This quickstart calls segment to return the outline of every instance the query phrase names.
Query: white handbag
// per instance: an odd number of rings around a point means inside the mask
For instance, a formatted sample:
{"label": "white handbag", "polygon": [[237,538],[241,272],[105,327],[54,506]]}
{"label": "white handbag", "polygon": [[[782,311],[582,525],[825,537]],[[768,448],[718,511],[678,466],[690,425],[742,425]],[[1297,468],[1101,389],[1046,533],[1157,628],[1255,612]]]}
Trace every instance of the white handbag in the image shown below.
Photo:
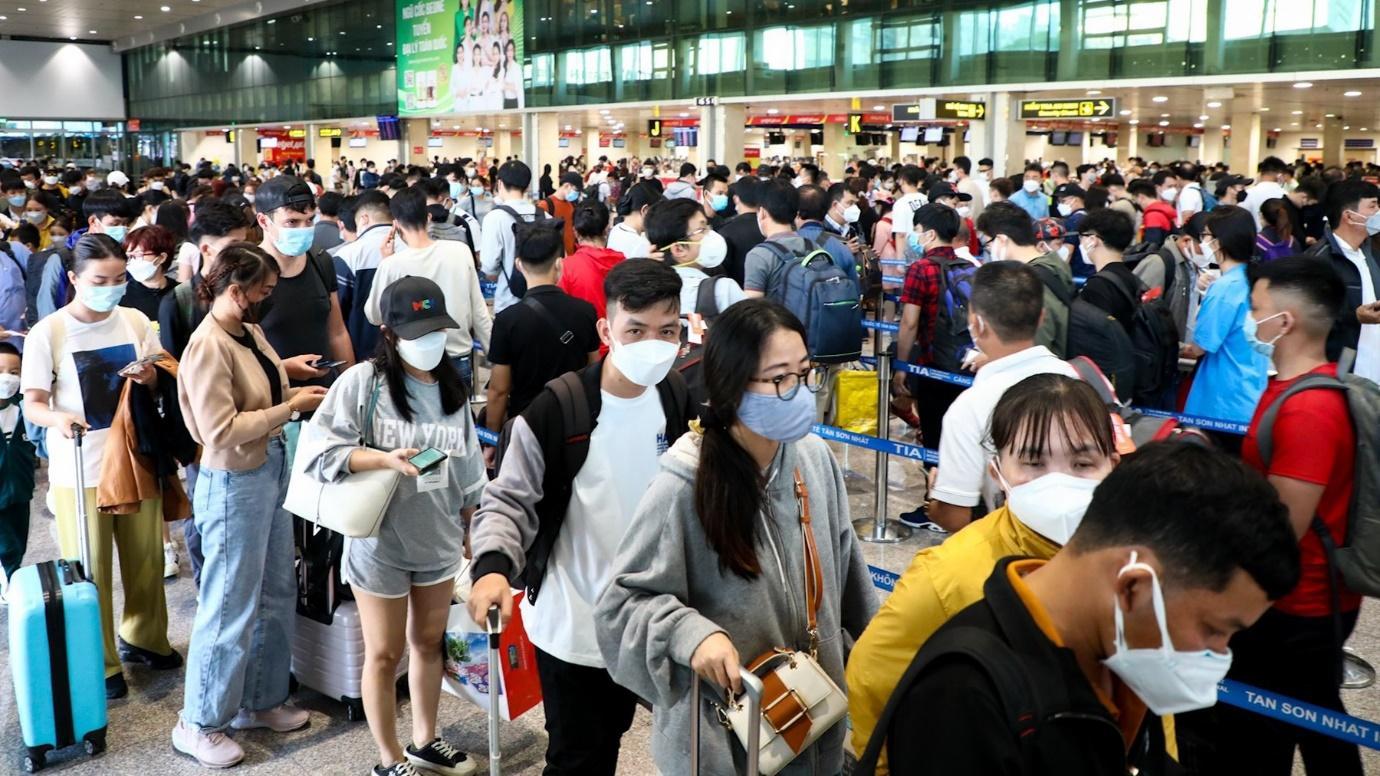
{"label": "white handbag", "polygon": [[[307,456],[298,454],[293,462],[290,480],[283,506],[285,510],[319,526],[353,538],[368,538],[376,536],[399,481],[400,473],[392,469],[374,470],[351,473],[339,481],[322,483],[306,472]],[[377,380],[365,416],[363,446],[369,447],[368,438],[382,383]]]}
{"label": "white handbag", "polygon": [[[760,713],[755,721],[760,727],[759,772],[765,776],[772,776],[782,770],[798,755],[843,718],[847,712],[847,697],[817,662],[818,627],[817,616],[823,589],[823,575],[812,530],[808,491],[798,468],[795,472],[795,486],[806,561],[805,593],[810,652],[779,648],[770,650],[748,664],[747,668],[762,680],[763,688]],[[749,705],[732,699],[727,708],[719,707],[719,720],[732,730],[744,747],[749,739]]]}

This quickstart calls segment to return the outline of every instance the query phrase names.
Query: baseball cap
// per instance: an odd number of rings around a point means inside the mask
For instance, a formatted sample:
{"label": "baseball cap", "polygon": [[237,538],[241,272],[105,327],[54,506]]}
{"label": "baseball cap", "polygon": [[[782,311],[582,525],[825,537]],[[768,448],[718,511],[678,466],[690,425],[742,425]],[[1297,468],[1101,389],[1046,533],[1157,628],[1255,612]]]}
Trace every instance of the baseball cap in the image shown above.
{"label": "baseball cap", "polygon": [[389,285],[383,292],[380,302],[383,324],[393,331],[400,339],[413,340],[439,330],[458,328],[457,324],[447,312],[444,296],[438,285],[428,278],[416,276],[406,276]]}
{"label": "baseball cap", "polygon": [[583,180],[579,173],[568,171],[560,175],[559,183],[564,184],[569,184],[573,186],[577,189],[583,189]]}
{"label": "baseball cap", "polygon": [[287,175],[280,175],[267,180],[256,188],[254,203],[257,213],[269,213],[280,208],[287,207],[302,212],[316,207],[316,200],[309,186],[298,177]]}
{"label": "baseball cap", "polygon": [[116,186],[124,186],[128,184],[130,179],[123,171],[116,170],[109,173],[106,179],[108,184]]}
{"label": "baseball cap", "polygon": [[1059,222],[1051,218],[1042,218],[1035,220],[1033,224],[1036,234],[1037,240],[1048,242],[1065,237],[1065,230]]}
{"label": "baseball cap", "polygon": [[1065,183],[1055,188],[1053,195],[1054,200],[1057,202],[1062,199],[1070,197],[1086,198],[1086,191],[1080,186],[1073,183]]}
{"label": "baseball cap", "polygon": [[1239,175],[1227,175],[1218,179],[1215,189],[1215,196],[1220,197],[1224,196],[1228,188],[1234,186],[1249,186],[1254,183],[1254,179],[1247,178]]}
{"label": "baseball cap", "polygon": [[967,202],[973,200],[971,195],[954,189],[951,185],[946,182],[939,182],[931,186],[929,190],[928,197],[929,201],[933,202],[942,198],[955,198],[961,202]]}

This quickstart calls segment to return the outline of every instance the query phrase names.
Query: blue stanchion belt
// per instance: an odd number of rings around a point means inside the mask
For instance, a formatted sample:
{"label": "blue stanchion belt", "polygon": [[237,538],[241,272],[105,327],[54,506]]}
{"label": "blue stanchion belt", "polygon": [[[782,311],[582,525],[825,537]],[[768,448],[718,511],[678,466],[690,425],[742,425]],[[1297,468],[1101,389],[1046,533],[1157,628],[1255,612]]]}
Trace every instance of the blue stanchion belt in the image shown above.
{"label": "blue stanchion belt", "polygon": [[817,424],[812,429],[815,434],[823,439],[837,441],[848,445],[933,464],[938,464],[938,454],[936,450],[905,443],[849,431],[835,427]]}
{"label": "blue stanchion belt", "polygon": [[896,267],[905,268],[909,266],[911,263],[903,260],[886,260],[884,259],[879,261],[880,266],[887,267]]}
{"label": "blue stanchion belt", "polygon": [[496,281],[481,280],[480,283],[481,292],[484,298],[488,299],[492,299],[496,292]]}
{"label": "blue stanchion belt", "polygon": [[484,427],[476,426],[476,433],[479,440],[482,444],[494,445],[498,445],[498,434]]}
{"label": "blue stanchion belt", "polygon": [[905,277],[896,275],[883,275],[882,278],[884,284],[903,285],[905,281]]}

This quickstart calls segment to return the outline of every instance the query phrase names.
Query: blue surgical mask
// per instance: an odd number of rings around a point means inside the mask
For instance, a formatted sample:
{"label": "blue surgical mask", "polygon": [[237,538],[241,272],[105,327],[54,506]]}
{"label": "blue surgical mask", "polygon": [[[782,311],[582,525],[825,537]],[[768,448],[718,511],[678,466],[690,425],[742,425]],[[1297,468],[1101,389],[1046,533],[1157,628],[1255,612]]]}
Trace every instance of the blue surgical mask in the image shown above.
{"label": "blue surgical mask", "polygon": [[313,244],[315,233],[314,226],[295,228],[281,228],[278,235],[274,241],[274,247],[285,256],[297,256],[306,253]]}
{"label": "blue surgical mask", "polygon": [[576,190],[571,190],[566,196],[567,201],[574,203],[578,201],[580,197],[580,192]]}
{"label": "blue surgical mask", "polygon": [[738,417],[748,429],[768,439],[783,443],[797,442],[809,434],[816,417],[816,402],[814,393],[801,386],[790,400],[782,400],[773,393],[766,394],[749,391],[744,393],[737,411]]}
{"label": "blue surgical mask", "polygon": [[113,310],[122,299],[128,285],[123,283],[115,286],[80,286],[78,297],[82,304],[93,311],[103,313]]}
{"label": "blue surgical mask", "polygon": [[119,244],[123,244],[128,231],[128,227],[121,225],[119,226],[103,226],[104,233]]}
{"label": "blue surgical mask", "polygon": [[470,186],[469,189],[470,194],[476,197],[481,196],[486,192],[482,186]]}
{"label": "blue surgical mask", "polygon": [[449,188],[449,196],[453,199],[458,199],[463,193],[465,189],[465,185],[461,182],[457,181],[448,182]]}
{"label": "blue surgical mask", "polygon": [[923,256],[925,252],[925,247],[920,233],[912,232],[907,235],[907,244],[911,251],[917,256]]}
{"label": "blue surgical mask", "polygon": [[1283,312],[1272,315],[1264,319],[1257,321],[1251,312],[1247,312],[1242,327],[1245,338],[1254,351],[1268,358],[1272,358],[1275,348],[1275,343],[1283,336],[1283,332],[1268,342],[1260,340],[1258,336],[1258,324],[1271,320],[1284,314]]}
{"label": "blue surgical mask", "polygon": [[10,205],[15,208],[22,208],[26,202],[26,196],[22,194],[19,195],[11,196],[7,200]]}
{"label": "blue surgical mask", "polygon": [[729,203],[728,196],[724,194],[716,194],[711,197],[711,206],[714,211],[721,212],[727,209]]}

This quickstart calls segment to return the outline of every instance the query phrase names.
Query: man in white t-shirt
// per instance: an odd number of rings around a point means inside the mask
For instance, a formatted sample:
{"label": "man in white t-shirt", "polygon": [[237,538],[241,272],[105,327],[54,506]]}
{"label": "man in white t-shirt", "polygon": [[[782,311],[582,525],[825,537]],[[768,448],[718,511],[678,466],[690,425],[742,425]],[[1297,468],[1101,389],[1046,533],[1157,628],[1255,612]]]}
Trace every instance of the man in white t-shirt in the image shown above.
{"label": "man in white t-shirt", "polygon": [[[1287,190],[1278,182],[1288,168],[1284,161],[1274,156],[1269,156],[1260,162],[1257,168],[1258,174],[1257,183],[1247,191],[1246,197],[1240,206],[1251,212],[1259,225],[1261,205],[1267,200],[1284,197]],[[1296,224],[1294,228],[1301,229],[1301,225]]]}
{"label": "man in white t-shirt", "polygon": [[972,386],[958,396],[945,414],[939,449],[939,463],[926,509],[929,519],[946,531],[957,531],[969,523],[981,499],[991,508],[997,491],[988,473],[991,453],[986,444],[992,412],[1007,389],[1031,375],[1051,373],[1077,377],[1075,370],[1044,347],[1033,343],[1043,314],[1044,286],[1036,272],[1026,265],[1010,261],[996,261],[981,267],[973,277],[968,318],[970,334],[985,363],[978,369]]}
{"label": "man in white t-shirt", "polygon": [[1199,173],[1197,167],[1189,161],[1177,166],[1175,173],[1179,183],[1179,195],[1176,202],[1177,212],[1177,225],[1182,226],[1190,220],[1193,215],[1204,210],[1204,204],[1203,190],[1199,181]]}
{"label": "man in white t-shirt", "polygon": [[514,229],[515,217],[528,221],[543,217],[531,202],[527,201],[525,193],[530,185],[532,176],[530,168],[524,162],[513,160],[504,163],[498,170],[496,187],[497,193],[494,208],[483,218],[479,251],[482,261],[481,269],[489,280],[495,281],[494,314],[517,302],[520,296],[512,291],[511,285],[515,283],[521,288],[525,286],[525,280],[513,278],[515,273],[521,274],[515,265],[516,245]]}
{"label": "man in white t-shirt", "polygon": [[436,283],[444,294],[447,311],[459,327],[447,330],[446,354],[455,364],[466,384],[472,385],[471,355],[475,343],[485,350],[489,347],[492,322],[478,282],[473,255],[464,243],[452,240],[433,240],[427,233],[428,219],[425,190],[420,186],[412,186],[401,191],[390,200],[389,207],[393,222],[393,238],[383,245],[384,256],[374,277],[364,309],[367,319],[376,326],[382,322],[381,301],[384,291],[396,280],[405,276],[426,277]]}
{"label": "man in white t-shirt", "polygon": [[[694,413],[683,378],[671,368],[679,349],[680,278],[667,264],[647,259],[629,259],[616,265],[607,276],[608,317],[598,320],[598,336],[612,349],[608,358],[553,381],[512,423],[509,443],[497,476],[486,488],[471,529],[473,586],[467,606],[480,622],[491,606],[500,606],[506,620],[514,603],[510,588],[522,572],[527,594],[520,606],[527,633],[535,647],[548,735],[546,773],[614,775],[621,737],[630,727],[638,699],[609,676],[596,639],[592,610],[610,580],[616,551],[636,512],[637,504],[659,470],[659,456],[683,433]],[[566,418],[588,417],[588,426],[571,429]]]}
{"label": "man in white t-shirt", "polygon": [[622,220],[613,226],[608,235],[607,242],[608,249],[617,251],[627,258],[646,258],[651,256],[653,247],[645,235],[645,216],[651,205],[661,199],[660,191],[651,183],[639,182],[626,191],[619,203],[619,210],[624,211]]}
{"label": "man in white t-shirt", "polygon": [[903,166],[896,176],[902,195],[894,201],[892,212],[892,236],[896,256],[911,260],[918,258],[908,248],[908,236],[914,230],[913,214],[928,202],[927,197],[918,190],[925,174],[920,167],[912,164]]}

